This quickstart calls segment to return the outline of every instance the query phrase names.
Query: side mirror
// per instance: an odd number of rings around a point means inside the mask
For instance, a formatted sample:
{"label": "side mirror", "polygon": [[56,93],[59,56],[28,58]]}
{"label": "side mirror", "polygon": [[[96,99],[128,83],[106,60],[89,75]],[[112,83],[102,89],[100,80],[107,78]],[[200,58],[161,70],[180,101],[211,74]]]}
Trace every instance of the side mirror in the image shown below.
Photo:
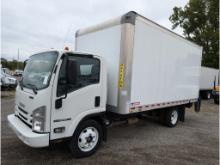
{"label": "side mirror", "polygon": [[67,76],[67,83],[69,84],[76,85],[77,83],[77,76],[78,72],[77,67],[77,62],[76,60],[68,59],[67,62],[67,66],[66,70]]}
{"label": "side mirror", "polygon": [[62,98],[58,99],[55,101],[55,108],[58,109],[62,107]]}

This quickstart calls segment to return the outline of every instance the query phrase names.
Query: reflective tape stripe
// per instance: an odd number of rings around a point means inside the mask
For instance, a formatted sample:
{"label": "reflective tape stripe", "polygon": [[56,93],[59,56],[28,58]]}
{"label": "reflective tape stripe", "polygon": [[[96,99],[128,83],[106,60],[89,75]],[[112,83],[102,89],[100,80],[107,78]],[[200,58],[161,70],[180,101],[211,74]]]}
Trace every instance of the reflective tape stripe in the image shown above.
{"label": "reflective tape stripe", "polygon": [[152,110],[158,108],[162,108],[172,106],[184,104],[195,102],[198,100],[196,99],[191,99],[187,100],[183,100],[168,102],[159,103],[155,104],[143,105],[139,106],[141,105],[135,106],[135,105],[129,108],[129,111],[130,113],[142,111]]}

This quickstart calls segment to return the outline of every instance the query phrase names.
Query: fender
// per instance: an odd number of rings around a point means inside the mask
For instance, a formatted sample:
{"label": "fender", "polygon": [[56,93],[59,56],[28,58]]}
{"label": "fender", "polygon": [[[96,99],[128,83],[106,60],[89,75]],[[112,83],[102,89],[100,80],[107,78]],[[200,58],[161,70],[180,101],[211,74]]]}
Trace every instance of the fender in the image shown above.
{"label": "fender", "polygon": [[[95,119],[95,118],[99,119],[103,118],[103,119],[105,118],[105,114],[106,110],[105,108],[101,108],[97,109],[94,109],[86,111],[83,112],[78,115],[79,116],[74,117],[74,119],[68,128],[65,135],[66,138],[70,137],[74,134],[75,130],[80,123],[81,122],[85,120],[90,118],[91,119]],[[100,125],[103,127],[104,124]],[[105,130],[106,129],[102,130],[105,131]]]}
{"label": "fender", "polygon": [[81,122],[91,119],[97,121],[101,125],[103,133],[103,140],[106,141],[107,141],[107,125],[105,124],[106,118],[106,112],[100,112],[98,113],[90,114],[86,116],[80,121],[76,128],[78,127],[78,125],[80,125]]}

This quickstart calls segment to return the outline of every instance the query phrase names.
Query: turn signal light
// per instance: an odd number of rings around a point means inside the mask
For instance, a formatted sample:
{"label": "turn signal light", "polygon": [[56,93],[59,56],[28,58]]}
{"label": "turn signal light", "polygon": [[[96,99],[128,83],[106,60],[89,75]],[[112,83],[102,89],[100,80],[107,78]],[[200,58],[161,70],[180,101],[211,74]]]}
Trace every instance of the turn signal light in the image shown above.
{"label": "turn signal light", "polygon": [[59,127],[54,129],[54,133],[61,133],[65,131],[65,127]]}

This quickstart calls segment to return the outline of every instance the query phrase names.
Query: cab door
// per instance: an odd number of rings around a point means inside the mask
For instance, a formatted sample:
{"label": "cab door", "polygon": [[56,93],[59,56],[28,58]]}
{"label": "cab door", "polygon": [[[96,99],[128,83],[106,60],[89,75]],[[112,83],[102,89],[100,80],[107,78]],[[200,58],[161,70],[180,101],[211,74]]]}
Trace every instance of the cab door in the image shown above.
{"label": "cab door", "polygon": [[[105,110],[105,98],[103,95],[102,86],[102,82],[100,78],[101,72],[101,63],[98,58],[82,55],[69,54],[64,56],[64,58],[60,61],[60,65],[59,69],[57,76],[55,80],[54,86],[53,97],[52,101],[51,122],[51,140],[54,139],[67,137],[72,136],[71,129],[73,128],[73,124],[83,116],[88,113],[97,112]],[[67,60],[73,60],[76,64],[75,71],[72,78],[76,80],[74,84],[68,84],[67,79]]]}

